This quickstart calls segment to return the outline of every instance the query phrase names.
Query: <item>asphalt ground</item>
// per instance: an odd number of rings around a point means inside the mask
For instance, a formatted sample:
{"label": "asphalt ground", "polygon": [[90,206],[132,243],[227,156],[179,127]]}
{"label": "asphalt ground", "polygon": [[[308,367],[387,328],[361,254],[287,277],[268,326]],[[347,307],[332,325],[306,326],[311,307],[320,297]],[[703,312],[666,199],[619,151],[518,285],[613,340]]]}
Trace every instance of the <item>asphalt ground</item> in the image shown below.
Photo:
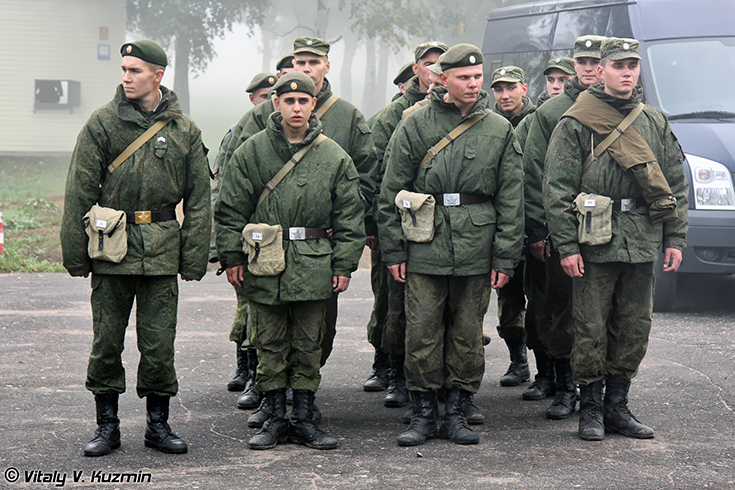
{"label": "asphalt ground", "polygon": [[[137,360],[134,315],[126,339],[125,361],[129,391],[120,397],[122,448],[103,458],[84,458],[82,448],[95,431],[93,396],[84,387],[87,359],[92,341],[89,281],[62,274],[9,274],[0,276],[0,488],[199,488],[203,489],[332,488],[619,488],[666,489],[735,488],[735,278],[709,278],[680,284],[681,301],[673,313],[655,314],[649,350],[631,389],[630,407],[640,420],[656,429],[654,440],[636,440],[610,434],[601,442],[583,442],[576,436],[578,417],[556,422],[544,419],[544,410],[552,400],[524,401],[520,397],[527,384],[511,388],[499,387],[498,380],[508,366],[507,350],[495,333],[497,309],[494,295],[484,328],[494,339],[486,349],[486,375],[475,402],[485,413],[487,423],[476,428],[481,438],[478,446],[463,447],[441,439],[413,448],[398,447],[395,438],[405,427],[400,420],[403,410],[382,407],[383,393],[367,393],[360,388],[370,369],[373,354],[364,331],[372,306],[368,270],[357,271],[347,292],[341,295],[336,348],[324,370],[317,401],[325,417],[321,427],[339,439],[339,449],[324,452],[287,443],[269,451],[250,451],[245,444],[255,431],[245,425],[250,412],[236,409],[237,393],[226,392],[225,385],[235,371],[235,346],[227,339],[236,303],[235,294],[224,278],[209,274],[199,283],[180,283],[179,324],[176,345],[180,393],[171,403],[171,426],[190,446],[186,455],[167,455],[144,447],[145,408],[134,389]],[[122,472],[133,483],[105,483]]]}

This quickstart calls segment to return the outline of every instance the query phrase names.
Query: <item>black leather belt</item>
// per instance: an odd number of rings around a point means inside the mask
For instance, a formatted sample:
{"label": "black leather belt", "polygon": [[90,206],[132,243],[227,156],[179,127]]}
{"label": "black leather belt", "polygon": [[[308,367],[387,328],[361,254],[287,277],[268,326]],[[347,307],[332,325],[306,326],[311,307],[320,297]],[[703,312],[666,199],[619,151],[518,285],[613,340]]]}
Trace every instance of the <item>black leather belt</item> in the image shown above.
{"label": "black leather belt", "polygon": [[144,211],[126,212],[126,219],[127,223],[142,224],[146,224],[165,221],[174,220],[176,219],[176,214],[175,210],[164,210],[160,211]]}
{"label": "black leather belt", "polygon": [[484,203],[490,200],[489,196],[474,194],[452,193],[445,193],[443,194],[433,194],[437,205],[448,206],[454,206],[476,204]]}
{"label": "black leather belt", "polygon": [[310,239],[327,238],[327,233],[325,229],[310,228],[298,227],[289,227],[288,230],[288,236],[283,239],[290,240],[303,240]]}
{"label": "black leather belt", "polygon": [[636,208],[646,206],[646,201],[642,198],[632,198],[628,199],[614,200],[613,203],[613,210],[618,211],[627,212],[636,209]]}

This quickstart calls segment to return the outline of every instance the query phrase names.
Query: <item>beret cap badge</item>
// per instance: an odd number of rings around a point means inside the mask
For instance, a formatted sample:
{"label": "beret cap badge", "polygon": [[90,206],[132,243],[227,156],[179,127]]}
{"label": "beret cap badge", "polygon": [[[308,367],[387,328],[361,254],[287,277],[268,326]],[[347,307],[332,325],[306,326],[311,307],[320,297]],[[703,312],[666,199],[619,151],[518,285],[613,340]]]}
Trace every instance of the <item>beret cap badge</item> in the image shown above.
{"label": "beret cap badge", "polygon": [[132,52],[132,46],[130,45],[128,45],[126,49],[127,54]]}
{"label": "beret cap badge", "polygon": [[293,90],[297,90],[298,86],[296,82],[292,82],[290,85],[291,89]]}
{"label": "beret cap badge", "polygon": [[476,59],[474,55],[471,55],[469,58],[469,62],[474,64],[476,61]]}

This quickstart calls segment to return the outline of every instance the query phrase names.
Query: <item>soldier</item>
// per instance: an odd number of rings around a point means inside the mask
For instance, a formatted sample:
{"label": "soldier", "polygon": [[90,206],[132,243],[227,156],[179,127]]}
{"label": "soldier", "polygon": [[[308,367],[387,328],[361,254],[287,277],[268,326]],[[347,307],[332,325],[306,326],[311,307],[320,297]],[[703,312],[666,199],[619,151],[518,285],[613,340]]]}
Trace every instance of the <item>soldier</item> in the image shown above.
{"label": "soldier", "polygon": [[[535,112],[524,149],[526,233],[532,258],[544,263],[546,274],[546,294],[550,308],[550,317],[543,314],[543,309],[534,310],[542,313],[535,320],[541,346],[534,349],[538,373],[534,381],[521,396],[528,400],[537,400],[556,394],[555,399],[545,412],[548,419],[565,419],[573,413],[576,407],[577,395],[569,360],[572,347],[573,320],[571,314],[571,280],[562,270],[558,253],[549,237],[543,205],[542,184],[546,154],[549,140],[554,129],[566,110],[570,108],[580,93],[599,81],[596,69],[600,59],[600,43],[605,38],[598,36],[581,36],[575,41],[573,54],[576,76],[566,82],[563,93],[547,101]],[[532,284],[537,288],[542,288],[540,278]],[[538,263],[530,267],[538,273]],[[543,290],[536,293],[543,295]]]}
{"label": "soldier", "polygon": [[[409,62],[403,65],[394,79],[393,84],[397,86],[399,91],[391,97],[391,103],[395,101],[404,95],[407,89],[408,82],[415,77],[412,67],[413,67],[413,62]],[[377,117],[381,115],[385,108],[383,108],[368,119],[367,122],[370,128],[373,129]]]}
{"label": "soldier", "polygon": [[277,80],[277,76],[275,74],[262,72],[254,76],[250,83],[246,88],[246,92],[249,94],[249,98],[252,104],[256,106],[268,99],[269,93]]}
{"label": "soldier", "polygon": [[[523,196],[521,154],[510,123],[488,109],[490,96],[481,89],[483,75],[481,50],[469,44],[458,44],[440,56],[442,86],[431,91],[431,103],[408,116],[396,130],[387,149],[388,161],[379,199],[379,217],[381,252],[394,280],[405,285],[406,305],[405,372],[413,403],[414,416],[408,429],[398,437],[398,445],[417,445],[437,435],[459,444],[476,444],[480,438],[469,429],[464,412],[470,395],[478,391],[484,370],[482,331],[483,290],[486,282],[499,289],[506,284],[518,262],[522,245]],[[438,389],[447,389],[445,417],[438,432],[436,426]],[[405,211],[405,229],[413,241],[407,240],[395,204],[400,191],[399,203]],[[412,219],[420,220],[414,212],[420,212],[421,223],[429,224],[414,231]],[[420,208],[435,201],[437,207],[427,213]],[[452,142],[444,136],[453,131]]]}
{"label": "soldier", "polygon": [[[574,339],[572,362],[574,378],[581,390],[579,437],[585,440],[602,440],[606,430],[635,438],[653,438],[653,429],[638,422],[627,407],[629,387],[646,352],[652,319],[654,264],[662,248],[664,253],[663,272],[674,273],[680,265],[688,227],[687,212],[688,183],[683,170],[683,153],[666,118],[659,110],[641,103],[639,42],[632,39],[607,38],[601,42],[601,62],[597,71],[603,83],[592,85],[564,115],[553,134],[548,148],[544,181],[544,204],[553,242],[560,255],[562,267],[573,283]],[[589,216],[599,207],[605,208],[607,200],[611,213],[608,223],[612,233],[596,235],[595,222]],[[573,209],[583,216],[582,228]],[[602,144],[612,133],[616,136]],[[595,233],[593,241],[586,237]]]}
{"label": "soldier", "polygon": [[[408,402],[408,391],[405,384],[405,376],[403,367],[405,352],[405,317],[403,305],[403,284],[392,280],[382,263],[379,243],[367,242],[371,249],[371,280],[375,297],[372,314],[368,326],[368,341],[376,348],[371,375],[362,386],[365,391],[380,391],[388,388],[383,404],[388,407],[402,407]],[[428,88],[430,71],[426,68],[436,63],[440,55],[447,50],[447,46],[439,42],[428,42],[418,45],[414,51],[415,62],[411,66],[415,77],[411,79],[404,95],[389,105],[376,120],[373,133],[378,157],[377,181],[380,182],[385,169],[384,155],[390,139],[401,120],[403,112],[419,101],[425,99]]]}
{"label": "soldier", "polygon": [[[93,325],[94,337],[87,373],[86,388],[95,395],[98,426],[94,437],[84,448],[85,456],[102,456],[121,446],[117,399],[125,390],[125,372],[121,359],[126,329],[134,300],[137,314],[136,330],[140,355],[136,390],[139,397],[146,398],[147,423],[144,441],[146,446],[170,453],[186,453],[187,445],[168,426],[169,399],[177,394],[178,386],[174,365],[174,347],[178,295],[177,274],[187,281],[200,279],[206,273],[207,241],[210,230],[208,163],[199,128],[180,108],[176,95],[160,84],[168,59],[160,45],[149,39],[122,44],[122,80],[112,101],[96,110],[80,132],[68,172],[61,235],[64,266],[72,276],[88,277],[91,271]],[[113,242],[115,234],[128,253],[91,259]],[[175,207],[182,199],[185,218],[180,226],[176,219]],[[147,139],[136,151],[131,144],[145,133]],[[82,223],[85,216],[88,222],[86,234]]]}
{"label": "soldier", "polygon": [[283,56],[277,63],[276,68],[277,71],[276,74],[279,79],[284,75],[295,70],[293,66],[293,53],[289,53]]}
{"label": "soldier", "polygon": [[[315,85],[306,74],[295,72],[283,76],[275,86],[277,112],[271,113],[266,130],[251,138],[236,150],[225,175],[215,211],[218,256],[226,268],[228,280],[235,286],[244,288],[248,298],[252,325],[252,340],[258,351],[257,384],[266,397],[269,417],[260,430],[248,443],[251,449],[269,449],[286,439],[318,449],[337,448],[337,440],[314,426],[312,403],[320,381],[321,339],[324,334],[327,302],[332,295],[348,288],[351,272],[356,270],[364,245],[358,175],[350,158],[335,142],[321,135],[321,122],[312,112],[317,103]],[[255,270],[259,263],[270,257],[267,246],[283,247],[283,267],[271,270]],[[293,388],[293,406],[292,425],[286,418],[286,387]],[[280,182],[275,177],[285,162],[298,161]],[[244,254],[241,239],[261,245]],[[283,231],[269,244],[267,237],[273,225]],[[257,224],[254,232],[247,229],[248,224]],[[332,240],[327,238],[327,227],[332,229]]]}

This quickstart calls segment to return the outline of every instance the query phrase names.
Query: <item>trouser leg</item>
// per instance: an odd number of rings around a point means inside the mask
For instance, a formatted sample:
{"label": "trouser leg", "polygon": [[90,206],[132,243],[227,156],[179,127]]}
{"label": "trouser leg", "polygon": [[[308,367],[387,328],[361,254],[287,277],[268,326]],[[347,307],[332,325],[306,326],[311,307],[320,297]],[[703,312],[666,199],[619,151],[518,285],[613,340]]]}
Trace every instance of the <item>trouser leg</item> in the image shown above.
{"label": "trouser leg", "polygon": [[382,342],[388,309],[388,278],[389,274],[381,259],[381,254],[379,250],[371,250],[371,288],[374,296],[373,303],[373,307],[367,327],[367,335],[368,341],[376,350],[383,348]]}
{"label": "trouser leg", "polygon": [[332,294],[331,298],[327,300],[325,318],[325,328],[321,344],[321,351],[322,349],[320,364],[324,366],[332,351],[335,337],[336,335],[336,327],[338,312],[338,294]]}
{"label": "trouser leg", "polygon": [[554,359],[570,359],[574,338],[574,324],[575,320],[572,305],[572,279],[562,270],[559,253],[553,248],[551,256],[546,258],[546,270],[548,299],[551,306],[547,348],[549,355]]}

